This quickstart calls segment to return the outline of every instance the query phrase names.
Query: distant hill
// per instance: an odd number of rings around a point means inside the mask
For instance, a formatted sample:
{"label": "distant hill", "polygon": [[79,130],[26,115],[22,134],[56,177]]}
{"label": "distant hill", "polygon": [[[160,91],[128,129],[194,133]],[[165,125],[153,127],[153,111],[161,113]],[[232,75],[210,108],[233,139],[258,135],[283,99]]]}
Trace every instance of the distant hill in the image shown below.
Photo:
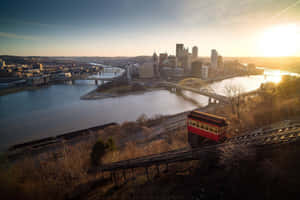
{"label": "distant hill", "polygon": [[300,73],[300,57],[266,57],[268,58],[262,57],[243,57],[241,58],[235,58],[238,60],[242,63],[253,63],[257,65],[258,66],[276,69],[293,72],[296,73]]}

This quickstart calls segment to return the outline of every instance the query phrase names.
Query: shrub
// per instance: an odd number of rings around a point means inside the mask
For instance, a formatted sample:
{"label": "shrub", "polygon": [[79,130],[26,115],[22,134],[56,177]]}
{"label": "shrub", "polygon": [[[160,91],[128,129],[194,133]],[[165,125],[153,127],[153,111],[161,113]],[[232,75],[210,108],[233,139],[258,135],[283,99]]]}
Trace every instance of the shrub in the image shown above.
{"label": "shrub", "polygon": [[107,141],[107,145],[106,143],[107,147],[107,149],[110,151],[115,151],[116,149],[115,141],[114,141],[112,137],[109,137]]}
{"label": "shrub", "polygon": [[95,144],[92,149],[91,156],[90,154],[92,165],[96,166],[100,164],[101,158],[105,155],[107,146],[106,145],[100,138]]}
{"label": "shrub", "polygon": [[103,157],[107,152],[116,150],[116,146],[114,141],[112,137],[109,137],[106,143],[101,139],[98,139],[98,140],[94,145],[92,149],[92,151],[90,155],[91,160],[91,164],[95,166],[96,166],[102,163],[101,161]]}

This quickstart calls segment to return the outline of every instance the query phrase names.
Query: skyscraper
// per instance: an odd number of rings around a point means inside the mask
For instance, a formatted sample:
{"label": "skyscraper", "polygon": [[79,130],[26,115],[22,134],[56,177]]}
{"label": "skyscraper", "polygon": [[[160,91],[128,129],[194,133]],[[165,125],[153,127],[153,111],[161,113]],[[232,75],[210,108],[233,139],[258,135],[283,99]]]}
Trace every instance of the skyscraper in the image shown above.
{"label": "skyscraper", "polygon": [[193,59],[197,59],[198,55],[198,47],[196,46],[195,45],[192,49],[192,57]]}
{"label": "skyscraper", "polygon": [[216,50],[214,49],[212,50],[211,51],[211,67],[212,69],[216,69],[218,65],[218,54]]}
{"label": "skyscraper", "polygon": [[184,45],[182,44],[176,44],[176,57],[178,58],[183,56]]}
{"label": "skyscraper", "polygon": [[159,71],[158,57],[156,53],[154,53],[153,56],[153,63],[154,67],[153,65],[154,75],[155,77],[159,77],[160,72]]}

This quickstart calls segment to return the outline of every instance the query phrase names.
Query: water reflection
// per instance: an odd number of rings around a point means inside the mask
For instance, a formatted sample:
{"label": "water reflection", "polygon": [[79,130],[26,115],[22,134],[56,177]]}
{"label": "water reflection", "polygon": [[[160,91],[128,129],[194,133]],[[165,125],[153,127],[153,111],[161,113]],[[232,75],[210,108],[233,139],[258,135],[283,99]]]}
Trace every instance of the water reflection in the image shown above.
{"label": "water reflection", "polygon": [[276,70],[266,69],[259,67],[256,68],[264,69],[264,83],[268,82],[272,82],[276,84],[280,83],[281,79],[282,81],[282,76],[287,75],[291,76],[295,76],[299,77],[300,75],[296,73],[286,72],[288,71]]}
{"label": "water reflection", "polygon": [[279,71],[281,70],[274,70],[270,71],[265,71],[264,74],[264,80],[265,84],[267,82],[272,82],[276,84],[277,84],[282,80],[282,76],[283,74]]}

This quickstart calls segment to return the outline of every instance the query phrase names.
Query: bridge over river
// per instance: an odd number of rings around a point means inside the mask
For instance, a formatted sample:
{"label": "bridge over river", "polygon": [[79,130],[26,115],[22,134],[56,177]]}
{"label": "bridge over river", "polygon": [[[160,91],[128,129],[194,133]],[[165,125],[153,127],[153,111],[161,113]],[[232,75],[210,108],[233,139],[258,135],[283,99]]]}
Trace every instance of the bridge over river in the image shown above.
{"label": "bridge over river", "polygon": [[228,97],[221,95],[215,93],[204,88],[202,89],[193,88],[191,87],[185,86],[170,82],[161,82],[161,85],[168,87],[173,88],[184,90],[186,90],[206,96],[210,98],[211,99],[218,100],[220,102],[225,103],[229,103],[229,101]]}

